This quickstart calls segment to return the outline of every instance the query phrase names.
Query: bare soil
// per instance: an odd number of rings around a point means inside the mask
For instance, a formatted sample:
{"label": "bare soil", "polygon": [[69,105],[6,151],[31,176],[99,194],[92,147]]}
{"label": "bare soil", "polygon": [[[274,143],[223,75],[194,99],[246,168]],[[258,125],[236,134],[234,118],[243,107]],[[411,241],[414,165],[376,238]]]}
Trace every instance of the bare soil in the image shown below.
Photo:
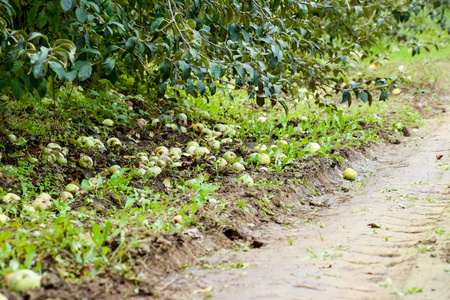
{"label": "bare soil", "polygon": [[[419,130],[412,130],[412,135],[401,144],[375,147],[372,160],[360,160],[354,164],[360,175],[355,182],[344,182],[336,176],[330,184],[342,185],[334,193],[313,197],[309,200],[310,205],[299,205],[297,218],[293,206],[289,226],[270,222],[251,233],[261,243],[260,247],[223,250],[203,259],[200,266],[185,269],[184,280],[178,280],[179,293],[172,299],[203,299],[208,296],[217,299],[396,299],[402,297],[409,299],[450,299],[450,169],[450,112],[428,121],[428,125]],[[436,156],[443,155],[440,160]]]}

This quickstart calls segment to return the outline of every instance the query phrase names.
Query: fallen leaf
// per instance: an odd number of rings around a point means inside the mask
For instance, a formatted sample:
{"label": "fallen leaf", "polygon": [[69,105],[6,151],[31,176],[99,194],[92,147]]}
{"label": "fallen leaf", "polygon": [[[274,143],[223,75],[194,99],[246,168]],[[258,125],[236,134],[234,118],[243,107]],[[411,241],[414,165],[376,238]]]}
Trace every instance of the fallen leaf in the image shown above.
{"label": "fallen leaf", "polygon": [[198,290],[196,290],[192,293],[206,293],[212,291],[212,286],[208,286],[208,287]]}
{"label": "fallen leaf", "polygon": [[381,225],[374,223],[369,223],[368,226],[372,228],[381,228]]}
{"label": "fallen leaf", "polygon": [[331,264],[327,265],[319,268],[322,269],[330,268],[333,266]]}
{"label": "fallen leaf", "polygon": [[439,160],[444,156],[442,155],[436,155],[436,159]]}
{"label": "fallen leaf", "polygon": [[171,181],[169,177],[167,178],[163,181],[163,183],[167,188],[171,187]]}

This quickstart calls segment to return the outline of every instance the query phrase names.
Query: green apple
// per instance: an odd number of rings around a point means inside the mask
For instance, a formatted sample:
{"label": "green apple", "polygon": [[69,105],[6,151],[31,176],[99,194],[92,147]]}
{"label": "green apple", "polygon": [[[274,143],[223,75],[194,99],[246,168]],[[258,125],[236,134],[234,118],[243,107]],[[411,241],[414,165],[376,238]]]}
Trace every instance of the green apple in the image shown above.
{"label": "green apple", "polygon": [[37,210],[47,210],[51,208],[51,204],[50,200],[45,199],[41,198],[37,198],[32,202],[32,206]]}
{"label": "green apple", "polygon": [[238,162],[236,162],[232,164],[231,169],[238,172],[245,170],[245,167],[241,164]]}
{"label": "green apple", "polygon": [[169,149],[164,146],[160,146],[155,149],[155,152],[156,156],[160,157],[164,155],[168,155],[169,153]]}
{"label": "green apple", "polygon": [[8,288],[12,291],[20,292],[25,291],[29,289],[40,288],[41,286],[41,276],[30,270],[19,270],[15,272],[14,272],[9,282]]}
{"label": "green apple", "polygon": [[106,126],[110,127],[114,126],[114,122],[110,119],[107,119],[103,120],[102,124]]}
{"label": "green apple", "polygon": [[320,150],[321,146],[317,143],[316,143],[312,142],[314,143],[309,143],[309,148],[308,152],[311,154],[313,154]]}
{"label": "green apple", "polygon": [[162,171],[160,167],[159,166],[155,166],[150,168],[146,171],[146,175],[150,177],[157,177]]}
{"label": "green apple", "polygon": [[222,167],[227,165],[229,163],[223,158],[219,158],[215,163],[216,165],[221,166],[222,166]]}
{"label": "green apple", "polygon": [[0,213],[0,224],[4,224],[8,222],[10,219],[8,216],[2,213]]}
{"label": "green apple", "polygon": [[117,138],[109,138],[107,141],[107,146],[110,147],[118,147],[122,146],[122,142]]}
{"label": "green apple", "polygon": [[93,166],[93,161],[91,157],[87,156],[84,156],[80,158],[78,164],[83,168],[92,168]]}
{"label": "green apple", "polygon": [[73,194],[74,193],[78,191],[79,191],[79,187],[77,185],[73,184],[69,184],[65,187],[65,191]]}
{"label": "green apple", "polygon": [[14,202],[16,201],[20,201],[21,199],[22,198],[17,195],[13,193],[9,193],[7,194],[3,197],[3,202],[8,203]]}
{"label": "green apple", "polygon": [[227,151],[223,156],[223,157],[228,163],[232,164],[234,163],[236,159],[236,155],[235,153],[231,151]]}
{"label": "green apple", "polygon": [[114,165],[112,166],[108,169],[108,171],[111,175],[112,174],[116,172],[121,170],[121,166],[117,165]]}
{"label": "green apple", "polygon": [[45,199],[50,201],[52,198],[50,194],[46,193],[42,193],[38,195],[37,198],[40,198]]}
{"label": "green apple", "polygon": [[203,125],[204,124],[198,123],[193,125],[193,130],[198,133],[199,133],[206,127]]}
{"label": "green apple", "polygon": [[356,179],[358,174],[357,173],[354,169],[350,168],[347,168],[343,173],[344,178],[350,180],[354,180]]}
{"label": "green apple", "polygon": [[67,192],[69,191],[64,191],[62,192],[61,192],[60,196],[63,200],[67,200],[72,199],[74,198],[72,194],[73,193]]}
{"label": "green apple", "polygon": [[260,157],[260,164],[262,164],[266,165],[270,164],[271,160],[270,156],[266,155],[268,154],[262,153],[261,153],[259,157]]}

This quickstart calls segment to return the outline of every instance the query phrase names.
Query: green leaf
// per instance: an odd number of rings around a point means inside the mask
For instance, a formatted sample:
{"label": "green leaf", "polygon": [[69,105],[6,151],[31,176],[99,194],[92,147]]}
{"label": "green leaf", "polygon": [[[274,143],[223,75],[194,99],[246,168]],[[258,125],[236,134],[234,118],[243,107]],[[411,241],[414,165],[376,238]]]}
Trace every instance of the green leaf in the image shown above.
{"label": "green leaf", "polygon": [[235,24],[230,24],[229,27],[229,31],[230,37],[233,42],[237,42],[239,39],[240,27]]}
{"label": "green leaf", "polygon": [[214,95],[216,92],[216,85],[213,81],[213,83],[211,83],[209,87],[211,95]]}
{"label": "green leaf", "polygon": [[245,80],[245,74],[243,68],[239,66],[235,65],[233,66],[236,71],[240,77],[244,80]]}
{"label": "green leaf", "polygon": [[265,98],[264,94],[261,94],[261,96],[258,94],[256,98],[257,105],[261,107],[265,104]]}
{"label": "green leaf", "polygon": [[17,77],[14,77],[12,80],[12,87],[11,85],[12,90],[12,94],[14,98],[14,99],[19,100],[23,97],[25,90],[24,84],[23,83],[21,79]]}
{"label": "green leaf", "polygon": [[185,61],[181,60],[178,62],[180,67],[182,71],[183,78],[185,79],[189,78],[191,69],[190,67]]}
{"label": "green leaf", "polygon": [[30,61],[33,66],[33,74],[35,78],[40,78],[44,77],[45,73],[45,65],[48,54],[50,49],[45,47],[41,47],[41,51],[33,55]]}
{"label": "green leaf", "polygon": [[72,7],[72,0],[61,0],[61,6],[64,11],[67,11],[71,9]]}
{"label": "green leaf", "polygon": [[105,75],[109,75],[114,69],[115,65],[115,59],[111,57],[107,57],[102,64],[102,70],[104,71]]}
{"label": "green leaf", "polygon": [[79,81],[84,81],[88,79],[91,76],[92,72],[92,66],[90,63],[89,65],[85,65],[79,70],[78,77],[81,80]]}
{"label": "green leaf", "polygon": [[67,72],[65,76],[66,78],[69,82],[73,82],[76,78],[78,74],[78,70],[72,70],[74,71]]}
{"label": "green leaf", "polygon": [[221,73],[221,69],[219,65],[217,63],[211,62],[210,65],[210,71],[211,75],[215,81],[216,80],[219,79]]}
{"label": "green leaf", "polygon": [[62,65],[56,62],[52,61],[50,61],[49,64],[50,68],[56,73],[59,80],[65,80],[66,78],[66,73]]}
{"label": "green leaf", "polygon": [[87,18],[87,14],[85,10],[83,8],[79,7],[76,10],[76,15],[79,22],[83,24],[84,23],[85,23]]}
{"label": "green leaf", "polygon": [[278,101],[283,107],[285,111],[286,115],[287,117],[289,113],[289,110],[287,106],[283,100],[278,100]]}
{"label": "green leaf", "polygon": [[127,40],[126,45],[126,47],[129,53],[133,52],[135,48],[138,41],[139,40],[135,37],[131,37]]}
{"label": "green leaf", "polygon": [[199,94],[202,95],[204,94],[206,90],[206,86],[204,82],[200,81],[198,81],[197,86]]}
{"label": "green leaf", "polygon": [[360,99],[365,103],[367,103],[368,99],[368,95],[365,91],[361,91],[360,93],[359,91],[358,98]]}
{"label": "green leaf", "polygon": [[100,51],[96,50],[97,49],[88,48],[84,48],[79,50],[81,51],[79,52],[85,53],[89,53],[97,55],[101,55]]}
{"label": "green leaf", "polygon": [[165,82],[170,76],[171,75],[171,71],[170,64],[166,62],[162,62],[159,66],[160,80],[161,82]]}
{"label": "green leaf", "polygon": [[379,98],[380,101],[386,101],[384,100],[388,99],[388,94],[386,90],[382,90],[382,91]]}
{"label": "green leaf", "polygon": [[36,22],[37,27],[40,28],[44,27],[47,24],[48,18],[46,11],[47,10],[41,10],[41,11],[37,17]]}
{"label": "green leaf", "polygon": [[342,99],[341,104],[345,103],[351,99],[351,97],[350,92],[346,89],[345,88],[342,92]]}
{"label": "green leaf", "polygon": [[387,83],[385,79],[379,79],[381,80],[377,80],[375,84],[375,86],[387,86]]}

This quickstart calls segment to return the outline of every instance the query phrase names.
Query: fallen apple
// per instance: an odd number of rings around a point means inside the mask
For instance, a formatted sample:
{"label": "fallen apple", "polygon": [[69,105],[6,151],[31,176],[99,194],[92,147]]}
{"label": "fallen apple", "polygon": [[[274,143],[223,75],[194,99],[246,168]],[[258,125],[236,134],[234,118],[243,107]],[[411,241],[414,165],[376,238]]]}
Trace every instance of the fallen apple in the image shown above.
{"label": "fallen apple", "polygon": [[2,200],[3,200],[3,202],[7,203],[16,202],[14,201],[19,201],[22,199],[19,196],[13,193],[9,193],[5,195]]}
{"label": "fallen apple", "polygon": [[245,168],[241,163],[237,162],[236,162],[232,164],[231,169],[238,172],[245,170]]}
{"label": "fallen apple", "polygon": [[235,153],[231,151],[227,151],[223,156],[223,157],[228,163],[232,164],[234,163],[236,159],[236,155]]}
{"label": "fallen apple", "polygon": [[52,198],[50,194],[46,193],[42,193],[38,195],[37,198],[40,198],[45,199],[50,201]]}
{"label": "fallen apple", "polygon": [[199,143],[195,141],[191,141],[187,143],[187,146],[190,147],[191,146],[200,147]]}
{"label": "fallen apple", "polygon": [[226,125],[222,124],[217,124],[214,126],[214,130],[221,132],[224,132],[228,127]]}
{"label": "fallen apple", "polygon": [[190,146],[186,149],[186,153],[190,155],[193,155],[198,147],[199,146]]}
{"label": "fallen apple", "polygon": [[207,137],[205,138],[212,137],[212,132],[211,130],[207,128],[203,128],[200,133],[201,135]]}
{"label": "fallen apple", "polygon": [[155,152],[156,156],[160,157],[164,155],[168,155],[169,153],[169,149],[164,146],[160,146],[155,149]]}
{"label": "fallen apple", "polygon": [[356,179],[358,174],[357,173],[354,169],[350,168],[347,168],[343,173],[343,177],[346,179],[350,180],[354,180]]}
{"label": "fallen apple", "polygon": [[211,149],[218,150],[220,150],[221,144],[219,141],[215,141],[211,143]]}
{"label": "fallen apple", "polygon": [[169,156],[180,156],[182,153],[182,149],[174,147],[170,148],[169,152]]}
{"label": "fallen apple", "polygon": [[199,133],[206,127],[203,125],[204,124],[198,123],[193,125],[193,130],[198,133]]}
{"label": "fallen apple", "polygon": [[122,142],[117,138],[111,138],[107,140],[107,145],[110,147],[118,147],[122,146]]}
{"label": "fallen apple", "polygon": [[203,147],[200,147],[196,149],[194,153],[196,156],[201,157],[207,154],[208,154],[209,150],[207,148]]}
{"label": "fallen apple", "polygon": [[266,165],[270,164],[271,160],[270,156],[266,155],[268,154],[263,153],[259,155],[260,160],[260,164],[262,164]]}
{"label": "fallen apple", "polygon": [[23,207],[23,211],[28,213],[30,214],[34,214],[36,211],[34,207],[30,205],[24,205]]}
{"label": "fallen apple", "polygon": [[81,167],[84,168],[92,168],[93,166],[93,161],[91,157],[87,156],[84,156],[80,158],[78,162]]}
{"label": "fallen apple", "polygon": [[158,167],[163,168],[167,165],[167,162],[164,160],[161,159],[157,161],[156,164]]}
{"label": "fallen apple", "polygon": [[7,298],[2,294],[0,292],[0,300],[8,300],[8,298]]}
{"label": "fallen apple", "polygon": [[153,177],[157,177],[162,171],[160,167],[156,166],[149,168],[146,172],[146,176]]}
{"label": "fallen apple", "polygon": [[41,198],[37,198],[33,201],[32,206],[37,210],[46,210],[50,209],[51,205],[51,204],[50,200]]}
{"label": "fallen apple", "polygon": [[405,68],[403,65],[401,65],[398,67],[398,71],[403,72],[404,72]]}
{"label": "fallen apple", "polygon": [[257,145],[254,149],[254,153],[255,152],[259,153],[267,150],[267,146],[262,144]]}
{"label": "fallen apple", "polygon": [[17,142],[17,136],[13,134],[11,134],[7,135],[7,136],[11,143],[13,143]]}
{"label": "fallen apple", "polygon": [[57,162],[59,165],[67,165],[67,159],[62,155],[64,154],[59,153],[58,157]]}
{"label": "fallen apple", "polygon": [[114,174],[116,172],[121,170],[121,166],[117,165],[115,165],[111,166],[108,170],[108,171],[110,174]]}
{"label": "fallen apple", "polygon": [[77,192],[78,190],[79,192],[79,187],[77,185],[70,183],[72,184],[68,184],[65,188],[65,191],[73,194]]}
{"label": "fallen apple", "polygon": [[227,165],[229,163],[223,158],[218,158],[216,162],[214,163],[218,166],[222,166],[222,167]]}
{"label": "fallen apple", "polygon": [[10,219],[7,215],[0,213],[0,223],[3,224],[7,223]]}
{"label": "fallen apple", "polygon": [[320,150],[321,146],[317,143],[316,143],[312,142],[314,143],[309,143],[309,151],[308,149],[309,154],[313,154]]}
{"label": "fallen apple", "polygon": [[111,119],[107,119],[103,120],[102,124],[106,126],[111,127],[115,124],[114,123]]}
{"label": "fallen apple", "polygon": [[392,93],[394,95],[399,95],[401,92],[401,90],[397,88],[393,90]]}
{"label": "fallen apple", "polygon": [[14,272],[9,282],[8,288],[12,291],[21,292],[30,289],[36,288],[40,288],[41,284],[41,276],[30,270],[19,270],[15,272]]}
{"label": "fallen apple", "polygon": [[71,193],[67,191],[63,191],[62,193],[61,191],[60,197],[64,200],[72,199],[74,198],[72,194],[73,193]]}
{"label": "fallen apple", "polygon": [[253,186],[254,182],[251,176],[247,173],[243,174],[245,175],[240,176],[240,178],[244,184],[248,185],[249,186]]}
{"label": "fallen apple", "polygon": [[145,176],[146,170],[141,168],[137,169],[134,169],[134,176],[140,178],[144,176]]}

